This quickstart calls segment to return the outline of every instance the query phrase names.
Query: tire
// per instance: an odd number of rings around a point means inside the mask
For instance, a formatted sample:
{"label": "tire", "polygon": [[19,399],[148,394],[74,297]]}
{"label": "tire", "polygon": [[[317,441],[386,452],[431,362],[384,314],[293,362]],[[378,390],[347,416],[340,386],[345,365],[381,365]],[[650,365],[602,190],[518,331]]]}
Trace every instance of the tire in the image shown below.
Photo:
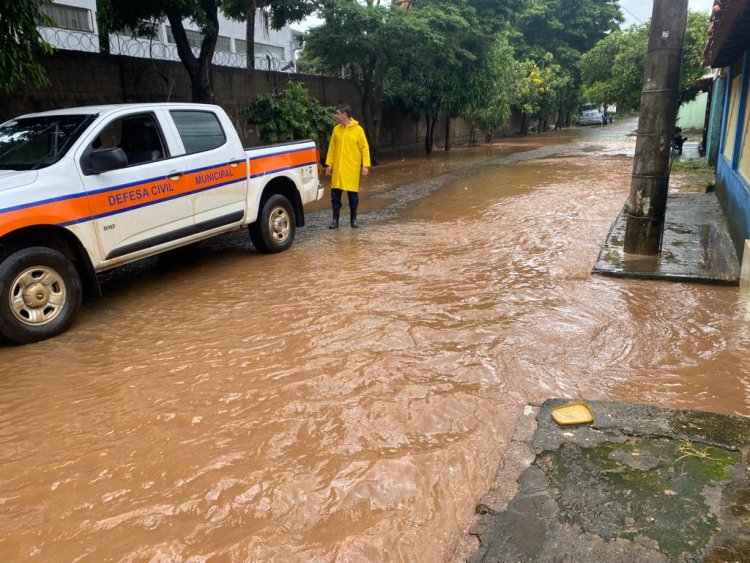
{"label": "tire", "polygon": [[66,256],[55,250],[45,247],[29,247],[9,254],[0,264],[0,333],[7,339],[17,344],[25,344],[40,341],[62,333],[70,327],[79,311],[82,299],[82,286],[80,276],[76,268]]}
{"label": "tire", "polygon": [[296,230],[296,218],[294,210],[288,199],[282,195],[276,194],[270,197],[264,202],[257,221],[250,226],[250,239],[260,253],[277,253],[285,250],[292,246]]}

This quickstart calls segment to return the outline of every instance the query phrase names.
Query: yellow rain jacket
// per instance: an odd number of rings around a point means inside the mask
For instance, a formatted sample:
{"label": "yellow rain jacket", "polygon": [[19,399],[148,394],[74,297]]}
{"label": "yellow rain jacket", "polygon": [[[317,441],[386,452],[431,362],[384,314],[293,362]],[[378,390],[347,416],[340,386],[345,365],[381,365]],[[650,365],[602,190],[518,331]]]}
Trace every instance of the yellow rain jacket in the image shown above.
{"label": "yellow rain jacket", "polygon": [[326,165],[332,167],[332,176],[331,187],[348,191],[358,191],[360,179],[361,166],[367,167],[371,166],[369,150],[369,146],[363,129],[355,119],[351,119],[346,127],[342,124],[338,124],[333,131],[326,158]]}

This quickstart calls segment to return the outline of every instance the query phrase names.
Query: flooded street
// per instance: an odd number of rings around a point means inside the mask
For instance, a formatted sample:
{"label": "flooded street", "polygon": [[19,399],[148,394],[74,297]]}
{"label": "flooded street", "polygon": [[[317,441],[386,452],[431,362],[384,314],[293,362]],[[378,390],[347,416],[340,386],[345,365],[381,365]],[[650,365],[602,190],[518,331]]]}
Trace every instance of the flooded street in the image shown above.
{"label": "flooded street", "polygon": [[292,249],[274,257],[256,253],[244,232],[196,245],[107,274],[103,279],[104,298],[88,301],[70,332],[36,345],[0,349],[0,561],[447,561],[472,518],[476,501],[487,489],[524,406],[552,397],[625,401],[750,416],[750,342],[748,301],[737,288],[599,277],[590,275],[600,247],[629,192],[634,142],[622,132],[636,127],[633,121],[604,128],[556,132],[427,158],[392,159],[375,168],[363,186],[359,230],[350,230],[345,207],[340,230],[328,231],[328,200],[312,207]]}

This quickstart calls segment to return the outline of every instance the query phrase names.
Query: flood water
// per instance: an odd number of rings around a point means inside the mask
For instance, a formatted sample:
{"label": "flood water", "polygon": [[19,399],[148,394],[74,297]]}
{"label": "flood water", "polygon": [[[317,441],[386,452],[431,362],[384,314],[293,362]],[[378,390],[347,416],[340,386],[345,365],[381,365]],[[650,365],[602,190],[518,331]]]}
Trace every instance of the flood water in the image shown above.
{"label": "flood water", "polygon": [[447,561],[470,522],[479,496],[486,492],[525,405],[553,397],[590,400],[618,400],[750,416],[750,341],[748,301],[736,288],[608,278],[590,275],[597,253],[628,194],[634,142],[621,135],[628,123],[614,127],[558,132],[425,158],[392,159],[375,168],[363,187],[359,230],[349,229],[346,208],[340,230],[328,231],[327,201],[314,205],[291,250],[273,257],[256,254],[243,231],[106,274],[103,298],[87,302],[72,329],[58,338],[26,347],[0,347],[0,561]]}

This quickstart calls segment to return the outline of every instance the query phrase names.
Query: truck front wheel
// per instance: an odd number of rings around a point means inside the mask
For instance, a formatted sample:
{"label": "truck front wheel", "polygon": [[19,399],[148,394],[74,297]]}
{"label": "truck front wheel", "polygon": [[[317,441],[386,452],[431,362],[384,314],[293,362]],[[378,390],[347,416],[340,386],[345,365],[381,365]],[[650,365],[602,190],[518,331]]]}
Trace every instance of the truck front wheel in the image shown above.
{"label": "truck front wheel", "polygon": [[68,258],[58,251],[44,247],[29,247],[9,254],[0,264],[0,334],[14,343],[25,344],[43,340],[61,333],[68,329],[75,319],[82,301],[82,286],[78,271]]}
{"label": "truck front wheel", "polygon": [[293,207],[287,198],[279,194],[275,194],[268,198],[263,205],[257,220],[250,228],[251,241],[258,250],[263,253],[276,253],[288,249],[292,244],[294,239],[296,226],[296,219]]}

